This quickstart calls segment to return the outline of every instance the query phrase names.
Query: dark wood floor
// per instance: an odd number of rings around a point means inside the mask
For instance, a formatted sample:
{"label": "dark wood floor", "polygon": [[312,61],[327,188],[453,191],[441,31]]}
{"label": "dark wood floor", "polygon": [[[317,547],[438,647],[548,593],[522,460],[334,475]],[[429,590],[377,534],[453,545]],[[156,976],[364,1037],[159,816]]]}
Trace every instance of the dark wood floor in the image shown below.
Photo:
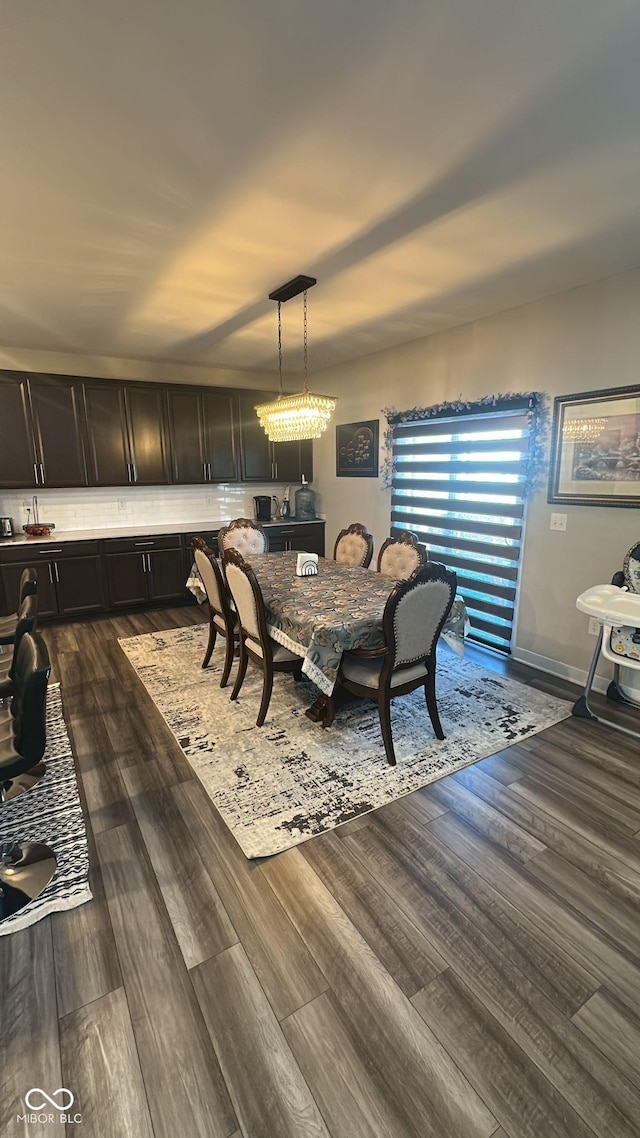
{"label": "dark wood floor", "polygon": [[[366,817],[259,864],[245,860],[117,646],[117,637],[199,621],[199,611],[191,607],[44,629],[63,695],[90,825],[93,902],[0,940],[1,1029],[8,1047],[0,1070],[7,1134],[50,1137],[60,1126],[16,1123],[27,1088],[71,1088],[83,1123],[67,1130],[84,1138],[312,1138],[490,1138],[632,1138],[640,1134],[640,745],[574,718]],[[573,694],[567,686],[517,665],[495,664],[556,694]]]}

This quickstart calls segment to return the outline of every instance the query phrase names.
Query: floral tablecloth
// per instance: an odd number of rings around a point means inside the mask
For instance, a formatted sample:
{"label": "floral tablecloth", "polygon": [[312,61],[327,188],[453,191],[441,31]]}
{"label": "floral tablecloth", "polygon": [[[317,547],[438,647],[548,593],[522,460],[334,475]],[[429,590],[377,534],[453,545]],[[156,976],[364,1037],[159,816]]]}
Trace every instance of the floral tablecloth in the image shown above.
{"label": "floral tablecloth", "polygon": [[[334,688],[342,652],[358,648],[383,647],[382,617],[385,604],[394,582],[371,569],[349,568],[321,558],[318,563],[319,574],[314,577],[297,577],[295,573],[297,552],[254,555],[248,558],[260,584],[267,612],[267,627],[272,638],[305,659],[301,670],[326,694],[331,694]],[[442,633],[451,648],[463,655],[466,612],[463,601],[456,599]]]}

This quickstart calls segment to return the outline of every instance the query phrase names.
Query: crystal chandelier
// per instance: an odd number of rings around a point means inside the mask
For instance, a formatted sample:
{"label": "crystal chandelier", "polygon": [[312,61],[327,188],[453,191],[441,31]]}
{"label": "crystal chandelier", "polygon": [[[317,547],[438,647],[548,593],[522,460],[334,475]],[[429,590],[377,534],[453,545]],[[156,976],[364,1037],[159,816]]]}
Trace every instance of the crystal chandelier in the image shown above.
{"label": "crystal chandelier", "polygon": [[[268,299],[277,300],[279,376],[279,395],[277,400],[254,407],[261,425],[270,441],[279,442],[303,440],[319,438],[326,429],[337,402],[336,398],[309,392],[307,385],[307,289],[316,283],[316,278],[298,276],[270,294]],[[304,383],[302,392],[290,395],[283,395],[282,372],[282,339],[281,304],[303,291],[304,345]]]}
{"label": "crystal chandelier", "polygon": [[607,425],[607,419],[603,418],[577,418],[564,421],[562,431],[564,441],[569,442],[586,442],[593,441],[600,435]]}

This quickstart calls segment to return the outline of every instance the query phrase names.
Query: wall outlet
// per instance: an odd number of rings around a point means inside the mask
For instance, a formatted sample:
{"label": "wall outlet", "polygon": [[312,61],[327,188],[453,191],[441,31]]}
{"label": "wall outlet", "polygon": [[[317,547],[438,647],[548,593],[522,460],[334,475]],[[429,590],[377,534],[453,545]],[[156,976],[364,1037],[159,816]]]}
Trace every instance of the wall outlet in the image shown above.
{"label": "wall outlet", "polygon": [[599,621],[594,617],[590,617],[588,624],[588,631],[589,635],[595,636],[599,635],[601,626]]}
{"label": "wall outlet", "polygon": [[205,505],[209,507],[213,507],[216,503],[216,499],[215,495],[211,494],[207,494],[205,498]]}
{"label": "wall outlet", "polygon": [[550,517],[550,530],[555,531],[566,531],[567,527],[567,515],[560,513],[552,513]]}
{"label": "wall outlet", "polygon": [[125,511],[127,508],[127,504],[125,499],[121,498],[117,500],[118,510],[121,511]]}

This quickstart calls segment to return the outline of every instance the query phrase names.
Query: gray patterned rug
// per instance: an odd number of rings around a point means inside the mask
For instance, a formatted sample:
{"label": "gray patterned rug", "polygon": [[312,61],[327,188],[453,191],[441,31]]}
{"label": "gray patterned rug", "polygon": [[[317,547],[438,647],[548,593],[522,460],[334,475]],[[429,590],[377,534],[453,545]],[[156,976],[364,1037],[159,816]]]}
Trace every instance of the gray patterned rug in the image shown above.
{"label": "gray patterned rug", "polygon": [[387,765],[375,704],[358,700],[342,708],[328,731],[310,722],[303,713],[318,693],[309,680],[296,684],[290,675],[276,675],[267,721],[261,729],[254,726],[260,700],[261,676],[251,663],[237,703],[230,703],[231,684],[223,691],[219,686],[223,652],[219,638],[209,670],[200,669],[209,629],[202,625],[120,639],[120,645],[175,736],[205,788],[248,858],[274,854],[403,796],[447,774],[494,753],[569,716],[571,705],[459,658],[444,647],[438,658],[438,706],[447,739],[435,741],[421,690],[393,701],[392,720],[397,767]]}
{"label": "gray patterned rug", "polygon": [[0,922],[0,935],[6,935],[32,924],[52,912],[71,909],[93,898],[88,883],[89,860],[84,818],[78,790],[74,760],[62,710],[62,701],[59,683],[49,686],[47,702],[47,745],[44,757],[47,769],[41,783],[30,790],[0,805],[0,843],[19,841],[44,843],[53,849],[57,862],[53,877],[40,896]]}

